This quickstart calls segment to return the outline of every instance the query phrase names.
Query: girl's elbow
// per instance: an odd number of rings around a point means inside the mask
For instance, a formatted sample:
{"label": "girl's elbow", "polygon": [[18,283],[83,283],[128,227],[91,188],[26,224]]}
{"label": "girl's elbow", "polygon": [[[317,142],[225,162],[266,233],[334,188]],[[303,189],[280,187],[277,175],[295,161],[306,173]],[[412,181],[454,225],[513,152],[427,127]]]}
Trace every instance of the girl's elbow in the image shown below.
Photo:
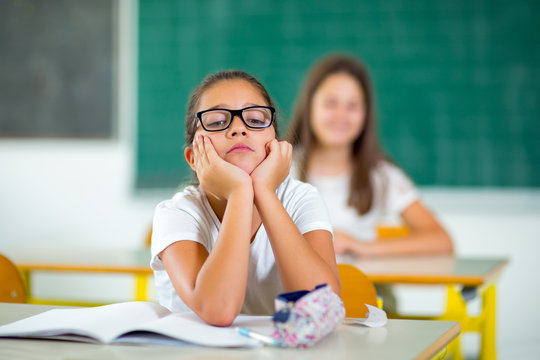
{"label": "girl's elbow", "polygon": [[442,230],[441,239],[443,244],[444,244],[442,249],[444,254],[453,255],[454,253],[454,245],[452,239],[448,233],[443,228]]}
{"label": "girl's elbow", "polygon": [[454,247],[453,241],[452,241],[451,237],[447,235],[447,253],[450,255],[454,255],[455,252]]}
{"label": "girl's elbow", "polygon": [[207,323],[212,326],[225,327],[230,326],[238,315],[240,313],[236,309],[230,306],[225,306],[215,304],[217,305],[208,305],[203,307],[196,312],[199,317]]}

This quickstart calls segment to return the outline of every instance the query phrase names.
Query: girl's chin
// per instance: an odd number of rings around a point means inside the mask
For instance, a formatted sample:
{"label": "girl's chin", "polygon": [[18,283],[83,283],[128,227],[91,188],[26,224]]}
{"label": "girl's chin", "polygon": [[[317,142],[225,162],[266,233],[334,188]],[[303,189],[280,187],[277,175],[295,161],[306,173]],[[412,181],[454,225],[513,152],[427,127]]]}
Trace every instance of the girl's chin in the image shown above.
{"label": "girl's chin", "polygon": [[346,146],[350,146],[354,141],[354,138],[333,138],[331,139],[324,139],[324,141],[320,141],[320,142],[324,147],[333,148]]}
{"label": "girl's chin", "polygon": [[255,170],[256,167],[257,166],[252,164],[243,162],[235,163],[237,162],[231,162],[231,164],[241,169],[247,173],[250,174]]}

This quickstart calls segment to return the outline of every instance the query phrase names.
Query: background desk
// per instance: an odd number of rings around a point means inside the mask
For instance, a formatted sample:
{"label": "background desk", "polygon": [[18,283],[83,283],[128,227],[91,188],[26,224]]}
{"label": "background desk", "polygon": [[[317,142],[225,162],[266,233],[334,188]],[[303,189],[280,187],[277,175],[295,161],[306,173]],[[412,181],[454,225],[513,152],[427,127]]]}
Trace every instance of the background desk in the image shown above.
{"label": "background desk", "polygon": [[[459,334],[460,328],[458,322],[443,321],[400,320],[390,320],[385,327],[372,329],[364,327],[342,325],[333,333],[312,348],[306,350],[284,349],[265,347],[258,349],[232,349],[195,347],[170,347],[153,345],[143,346],[101,345],[61,341],[0,338],[0,358],[8,358],[12,359],[27,358],[29,354],[39,354],[39,359],[76,358],[121,359],[177,359],[184,355],[189,358],[206,359],[224,358],[237,359],[308,359],[312,360],[327,359],[429,359],[434,356]],[[51,306],[37,305],[0,303],[0,325],[55,308]]]}
{"label": "background desk", "polygon": [[73,248],[54,251],[44,251],[12,249],[4,252],[15,264],[21,272],[26,284],[29,303],[40,304],[73,305],[100,305],[104,303],[93,303],[82,301],[73,301],[69,299],[48,298],[44,299],[35,297],[32,291],[32,283],[33,275],[38,272],[53,273],[67,273],[122,274],[133,275],[134,279],[133,294],[128,300],[148,300],[148,281],[153,272],[149,267],[150,253],[148,249],[126,250],[114,249],[116,250],[86,249]]}
{"label": "background desk", "polygon": [[[447,299],[446,308],[443,314],[428,319],[460,321],[462,332],[477,332],[481,335],[479,359],[496,359],[496,337],[495,333],[496,317],[496,282],[502,270],[507,264],[508,260],[504,258],[457,258],[450,256],[429,257],[385,258],[370,260],[362,260],[350,258],[343,258],[341,262],[350,263],[364,271],[370,280],[377,284],[390,284],[447,285]],[[480,295],[482,299],[482,307],[479,315],[473,316],[469,314],[466,301]],[[462,359],[459,342],[455,341],[452,345],[451,349],[454,359]],[[428,318],[417,316],[405,316],[395,314],[401,318]]]}
{"label": "background desk", "polygon": [[[478,259],[456,258],[449,256],[435,257],[387,258],[373,260],[358,260],[351,258],[343,258],[342,262],[351,263],[365,272],[370,280],[379,284],[416,284],[447,285],[447,302],[444,314],[432,317],[399,314],[399,318],[427,319],[459,321],[463,332],[478,332],[481,338],[480,351],[480,359],[496,359],[496,336],[495,332],[496,316],[496,279],[509,260],[492,258]],[[134,283],[133,300],[148,300],[148,281],[152,274],[149,264],[150,258],[149,250],[144,248],[139,250],[109,250],[105,251],[69,249],[51,254],[45,254],[41,252],[7,252],[24,274],[30,287],[33,272],[44,272],[123,273],[134,275]],[[479,315],[473,316],[468,313],[466,300],[475,296],[482,296],[482,309]],[[74,301],[63,301],[56,299],[40,299],[30,296],[30,302],[38,304],[74,304]],[[450,348],[455,359],[462,359],[459,341],[455,341]],[[85,305],[97,305],[95,304],[81,303]]]}
{"label": "background desk", "polygon": [[475,287],[484,285],[495,281],[503,268],[508,264],[508,258],[462,258],[450,256],[423,256],[421,257],[393,257],[365,260],[350,258],[344,258],[341,262],[352,264],[362,270],[372,282],[379,284],[456,284],[468,287]]}

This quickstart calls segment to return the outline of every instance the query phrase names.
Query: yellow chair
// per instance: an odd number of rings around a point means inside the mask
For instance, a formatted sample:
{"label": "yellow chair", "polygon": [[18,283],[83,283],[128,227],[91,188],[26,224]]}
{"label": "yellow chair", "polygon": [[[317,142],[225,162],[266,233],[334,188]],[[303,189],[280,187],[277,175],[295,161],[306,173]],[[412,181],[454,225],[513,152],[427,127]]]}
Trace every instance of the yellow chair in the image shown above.
{"label": "yellow chair", "polygon": [[146,234],[145,235],[145,239],[144,237],[145,243],[145,247],[149,248],[151,247],[152,233],[152,226],[150,226]]}
{"label": "yellow chair", "polygon": [[26,303],[26,293],[24,283],[18,270],[14,264],[6,257],[0,254],[0,302],[15,303]]}
{"label": "yellow chair", "polygon": [[409,230],[405,225],[401,226],[391,226],[379,225],[377,228],[377,233],[378,239],[382,239],[383,240],[389,238],[404,236],[409,234]]}
{"label": "yellow chair", "polygon": [[368,311],[366,304],[378,307],[376,291],[372,283],[362,271],[351,265],[347,264],[337,264],[342,287],[341,297],[345,307],[346,313],[346,317],[365,318]]}

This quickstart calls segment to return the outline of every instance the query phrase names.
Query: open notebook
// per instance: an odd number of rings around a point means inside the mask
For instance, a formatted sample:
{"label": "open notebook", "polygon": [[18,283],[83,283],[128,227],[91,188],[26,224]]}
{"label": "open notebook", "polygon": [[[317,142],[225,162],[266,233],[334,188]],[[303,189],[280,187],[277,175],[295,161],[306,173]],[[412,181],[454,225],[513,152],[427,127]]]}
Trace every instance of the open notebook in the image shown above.
{"label": "open notebook", "polygon": [[258,341],[244,337],[237,333],[235,328],[239,326],[248,327],[268,334],[272,333],[272,323],[269,316],[238,316],[231,327],[215,327],[207,324],[192,313],[173,313],[161,305],[149,302],[126,302],[96,307],[68,309],[55,309],[1,326],[0,327],[0,337],[46,338],[101,343],[161,344],[170,345],[195,345],[215,347],[256,347],[262,344]]}

